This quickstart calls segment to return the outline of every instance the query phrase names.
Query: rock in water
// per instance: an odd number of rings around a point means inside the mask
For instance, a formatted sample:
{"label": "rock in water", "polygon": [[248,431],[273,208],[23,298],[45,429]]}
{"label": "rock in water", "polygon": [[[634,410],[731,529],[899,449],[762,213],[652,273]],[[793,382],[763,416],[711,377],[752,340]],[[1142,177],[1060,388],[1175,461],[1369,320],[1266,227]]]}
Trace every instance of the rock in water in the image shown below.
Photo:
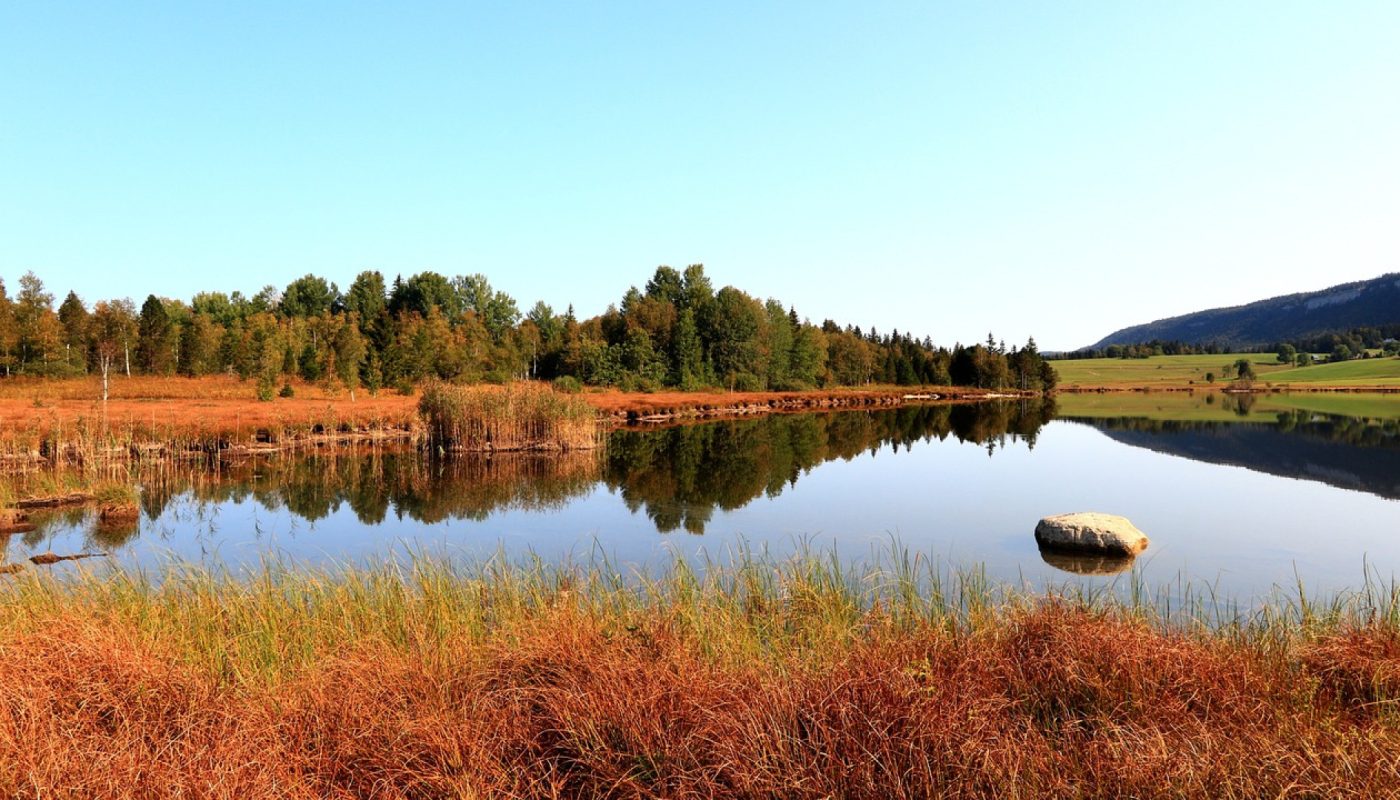
{"label": "rock in water", "polygon": [[1043,548],[1127,556],[1133,556],[1147,548],[1149,541],[1145,534],[1124,517],[1094,512],[1083,512],[1046,517],[1040,521],[1035,530],[1036,542]]}

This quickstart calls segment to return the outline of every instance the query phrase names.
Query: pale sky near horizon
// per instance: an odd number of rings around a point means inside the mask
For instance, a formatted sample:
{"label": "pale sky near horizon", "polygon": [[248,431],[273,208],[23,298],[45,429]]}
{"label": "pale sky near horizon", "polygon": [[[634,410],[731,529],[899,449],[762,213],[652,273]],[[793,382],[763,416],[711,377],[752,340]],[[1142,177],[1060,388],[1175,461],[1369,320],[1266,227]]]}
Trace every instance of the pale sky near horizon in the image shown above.
{"label": "pale sky near horizon", "polygon": [[60,297],[71,287],[86,299],[257,289],[313,272],[346,286],[358,271],[483,273],[526,308],[538,299],[595,315],[662,264],[704,263],[714,282],[781,299],[807,317],[931,335],[938,343],[1035,335],[1043,349],[1077,348],[1127,324],[1400,271],[1400,3],[594,3],[7,3],[0,5],[0,274],[9,286],[31,269]]}

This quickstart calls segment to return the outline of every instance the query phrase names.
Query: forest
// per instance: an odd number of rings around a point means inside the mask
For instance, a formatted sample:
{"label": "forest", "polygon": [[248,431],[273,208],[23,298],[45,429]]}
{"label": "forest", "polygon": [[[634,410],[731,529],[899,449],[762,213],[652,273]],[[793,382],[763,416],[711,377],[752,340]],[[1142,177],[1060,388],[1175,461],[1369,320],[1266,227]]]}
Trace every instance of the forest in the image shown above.
{"label": "forest", "polygon": [[641,290],[633,286],[601,315],[579,320],[571,306],[561,313],[541,301],[522,314],[515,300],[479,274],[450,277],[429,271],[387,281],[379,271],[363,271],[346,290],[310,273],[279,289],[271,285],[254,294],[199,292],[187,301],[150,295],[138,306],[126,297],[87,303],[71,290],[60,304],[34,272],[21,277],[13,297],[0,278],[0,376],[69,377],[122,374],[202,376],[229,373],[256,382],[260,400],[292,392],[292,377],[346,391],[392,389],[407,392],[428,379],[468,383],[539,379],[571,391],[590,384],[644,392],[662,388],[761,391],[869,385],[946,385],[1043,390],[1053,389],[1056,375],[1031,341],[1009,349],[990,334],[985,343],[944,347],[896,330],[886,334],[825,320],[819,326],[776,299],[760,300],[731,285],[715,290],[700,264],[680,270],[661,265]]}

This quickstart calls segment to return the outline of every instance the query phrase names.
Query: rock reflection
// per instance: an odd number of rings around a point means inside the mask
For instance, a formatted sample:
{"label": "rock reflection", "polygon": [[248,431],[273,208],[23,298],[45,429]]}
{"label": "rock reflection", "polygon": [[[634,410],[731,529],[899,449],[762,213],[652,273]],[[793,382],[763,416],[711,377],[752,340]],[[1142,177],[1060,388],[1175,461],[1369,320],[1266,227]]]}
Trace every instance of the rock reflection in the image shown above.
{"label": "rock reflection", "polygon": [[1045,563],[1057,569],[1078,575],[1111,575],[1123,572],[1131,568],[1135,561],[1134,556],[1116,556],[1069,551],[1050,548],[1039,548],[1040,556]]}

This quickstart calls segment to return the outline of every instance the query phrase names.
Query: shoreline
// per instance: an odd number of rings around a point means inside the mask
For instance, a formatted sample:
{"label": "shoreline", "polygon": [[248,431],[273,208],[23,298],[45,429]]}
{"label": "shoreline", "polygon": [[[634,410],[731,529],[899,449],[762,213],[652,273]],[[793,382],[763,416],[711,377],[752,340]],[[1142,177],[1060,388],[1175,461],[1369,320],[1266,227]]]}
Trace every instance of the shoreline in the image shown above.
{"label": "shoreline", "polygon": [[701,421],[780,413],[867,408],[896,407],[917,403],[977,402],[1000,399],[1029,399],[1042,396],[1037,392],[980,389],[964,387],[893,387],[873,389],[849,388],[779,392],[662,392],[652,393],[607,391],[582,394],[612,425],[658,424],[691,421]]}
{"label": "shoreline", "polygon": [[[252,384],[223,377],[211,380],[137,378],[115,384],[111,399],[105,404],[94,398],[92,380],[0,382],[0,474],[30,470],[61,462],[80,466],[146,460],[188,461],[345,446],[420,443],[427,433],[417,411],[421,393],[361,395],[354,400],[344,393],[328,393],[314,385],[297,384],[295,397],[263,402],[254,399]],[[916,402],[963,402],[1036,397],[1038,393],[950,387],[879,387],[779,392],[623,392],[615,390],[589,390],[575,395],[595,408],[607,430],[634,424],[670,424],[781,413],[864,408],[888,408]]]}
{"label": "shoreline", "polygon": [[[104,417],[101,402],[82,398],[91,381],[0,383],[0,475],[23,473],[64,464],[82,468],[149,462],[189,463],[201,460],[246,458],[279,453],[313,452],[330,448],[416,445],[423,443],[426,430],[418,416],[419,395],[381,394],[351,399],[344,394],[328,394],[311,385],[298,385],[296,398],[262,403],[252,398],[252,385],[234,380],[139,379],[117,386]],[[1226,383],[1207,385],[1166,382],[1158,384],[1066,384],[1049,393],[950,387],[881,387],[773,392],[628,392],[592,389],[575,395],[596,409],[605,431],[631,427],[665,426],[788,413],[893,408],[914,404],[972,403],[1000,399],[1030,399],[1060,395],[1181,393],[1232,394],[1400,394],[1400,387],[1257,383],[1247,389]]]}

